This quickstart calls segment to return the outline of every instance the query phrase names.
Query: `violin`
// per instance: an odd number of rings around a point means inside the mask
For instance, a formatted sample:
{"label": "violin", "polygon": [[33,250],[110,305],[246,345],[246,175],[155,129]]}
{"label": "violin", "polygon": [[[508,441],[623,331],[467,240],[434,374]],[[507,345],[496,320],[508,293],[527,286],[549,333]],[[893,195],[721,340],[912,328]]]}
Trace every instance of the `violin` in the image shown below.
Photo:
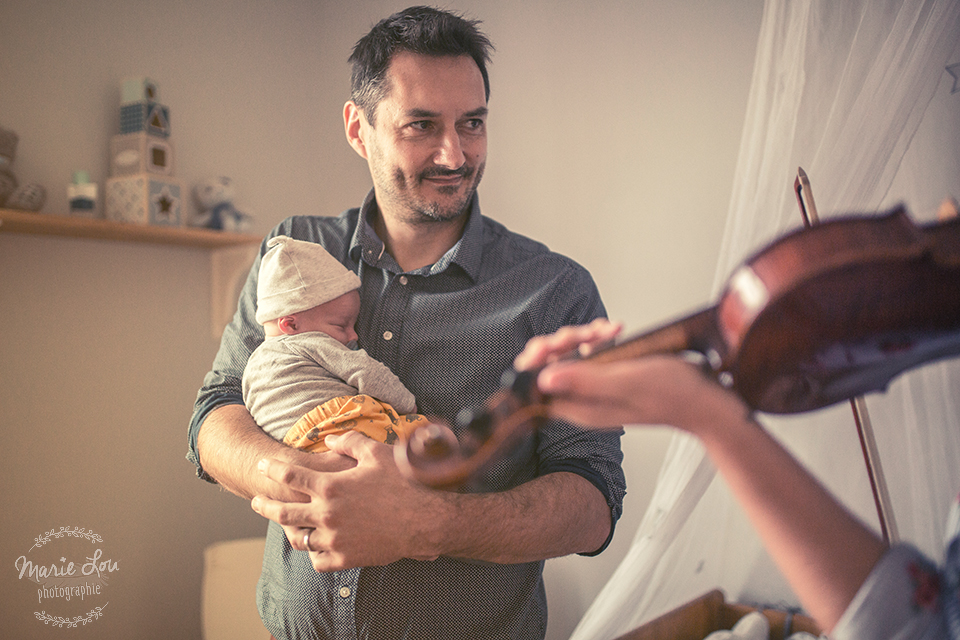
{"label": "violin", "polygon": [[[913,224],[902,205],[882,214],[842,216],[785,234],[742,263],[732,274],[715,304],[651,330],[619,341],[585,356],[589,361],[604,362],[668,353],[694,353],[719,383],[735,391],[754,410],[776,414],[792,414],[816,410],[869,392],[882,391],[894,377],[914,367],[960,353],[960,218],[923,225]],[[538,371],[508,371],[501,380],[501,388],[481,408],[464,410],[456,419],[460,439],[442,422],[432,422],[396,445],[396,461],[407,474],[429,486],[451,488],[463,485],[509,449],[515,441],[547,420],[550,398],[538,392],[535,381]]]}

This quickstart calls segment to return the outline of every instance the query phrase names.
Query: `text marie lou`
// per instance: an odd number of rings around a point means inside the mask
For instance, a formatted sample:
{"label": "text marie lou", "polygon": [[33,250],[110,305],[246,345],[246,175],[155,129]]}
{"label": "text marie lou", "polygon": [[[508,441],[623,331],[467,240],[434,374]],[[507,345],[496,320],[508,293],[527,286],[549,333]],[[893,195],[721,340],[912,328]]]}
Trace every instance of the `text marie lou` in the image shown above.
{"label": "text marie lou", "polygon": [[110,559],[101,560],[102,554],[101,549],[96,549],[93,557],[87,557],[85,562],[79,568],[80,574],[77,573],[77,564],[73,562],[67,563],[66,558],[60,558],[60,566],[54,563],[48,565],[35,565],[23,555],[16,559],[15,566],[19,573],[19,579],[23,578],[25,574],[36,582],[52,577],[60,577],[91,576],[95,573],[99,578],[104,573],[111,573],[119,570],[118,563]]}

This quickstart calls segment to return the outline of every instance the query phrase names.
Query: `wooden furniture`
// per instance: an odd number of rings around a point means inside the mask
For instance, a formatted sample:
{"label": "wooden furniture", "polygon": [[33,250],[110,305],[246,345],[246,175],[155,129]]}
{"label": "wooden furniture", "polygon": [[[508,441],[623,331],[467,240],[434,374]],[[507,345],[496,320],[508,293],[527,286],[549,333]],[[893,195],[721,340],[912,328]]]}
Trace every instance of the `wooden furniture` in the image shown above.
{"label": "wooden furniture", "polygon": [[[701,640],[714,631],[732,628],[739,619],[757,609],[745,605],[726,603],[724,594],[719,590],[713,590],[621,636],[616,640]],[[771,624],[770,640],[785,640],[790,634],[803,631],[819,636],[821,632],[815,622],[807,616],[798,614],[791,615],[784,611],[766,609],[761,611]],[[790,625],[789,629],[785,626],[789,619]]]}
{"label": "wooden furniture", "polygon": [[204,551],[204,563],[201,599],[201,620],[204,640],[270,640],[271,634],[265,629],[259,615],[256,602],[256,586],[260,576],[265,545],[265,537],[222,541],[211,544]]}
{"label": "wooden furniture", "polygon": [[214,337],[219,337],[235,310],[237,290],[242,279],[251,265],[262,238],[258,235],[234,233],[198,228],[154,226],[117,222],[108,220],[0,209],[0,233],[16,233],[131,242],[182,246],[209,250],[211,263],[211,330]]}

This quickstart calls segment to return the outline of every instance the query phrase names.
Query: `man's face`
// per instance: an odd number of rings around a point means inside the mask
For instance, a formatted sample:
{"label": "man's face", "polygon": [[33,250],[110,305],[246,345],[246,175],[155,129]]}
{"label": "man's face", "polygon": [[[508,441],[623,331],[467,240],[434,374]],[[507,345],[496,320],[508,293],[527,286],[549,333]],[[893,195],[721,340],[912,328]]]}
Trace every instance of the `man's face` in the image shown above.
{"label": "man's face", "polygon": [[389,87],[386,96],[376,108],[375,129],[364,120],[366,154],[374,184],[379,208],[384,216],[413,223],[454,220],[465,212],[482,177],[486,155],[486,122],[487,112],[484,84],[479,68],[469,56],[437,57],[401,52],[394,57],[388,72]]}

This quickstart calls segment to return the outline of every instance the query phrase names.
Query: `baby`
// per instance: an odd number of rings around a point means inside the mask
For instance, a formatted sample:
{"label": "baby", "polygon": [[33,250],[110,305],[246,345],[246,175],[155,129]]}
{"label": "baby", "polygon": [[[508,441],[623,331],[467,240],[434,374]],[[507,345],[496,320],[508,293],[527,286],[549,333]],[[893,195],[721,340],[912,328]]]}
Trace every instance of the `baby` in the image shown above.
{"label": "baby", "polygon": [[256,321],[264,326],[265,340],[251,355],[242,376],[243,401],[258,425],[272,437],[294,447],[315,452],[326,451],[325,436],[355,430],[389,445],[428,422],[423,416],[416,414],[415,397],[385,365],[369,356],[363,349],[355,350],[357,335],[354,328],[360,308],[359,277],[344,267],[320,245],[277,235],[269,240],[259,270]]}

